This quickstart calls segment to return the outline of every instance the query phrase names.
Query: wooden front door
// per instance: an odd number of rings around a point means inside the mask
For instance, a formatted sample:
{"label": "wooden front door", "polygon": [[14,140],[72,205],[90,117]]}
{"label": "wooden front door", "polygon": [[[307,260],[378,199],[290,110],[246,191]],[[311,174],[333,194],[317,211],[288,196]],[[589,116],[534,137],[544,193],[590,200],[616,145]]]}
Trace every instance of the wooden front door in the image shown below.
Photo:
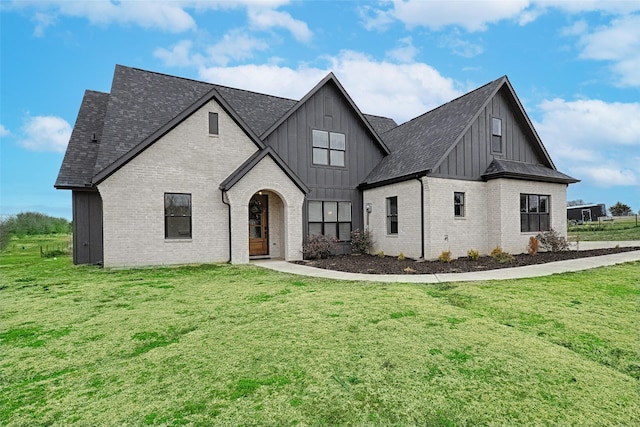
{"label": "wooden front door", "polygon": [[266,195],[260,195],[256,194],[251,199],[249,205],[249,256],[268,255],[268,199]]}

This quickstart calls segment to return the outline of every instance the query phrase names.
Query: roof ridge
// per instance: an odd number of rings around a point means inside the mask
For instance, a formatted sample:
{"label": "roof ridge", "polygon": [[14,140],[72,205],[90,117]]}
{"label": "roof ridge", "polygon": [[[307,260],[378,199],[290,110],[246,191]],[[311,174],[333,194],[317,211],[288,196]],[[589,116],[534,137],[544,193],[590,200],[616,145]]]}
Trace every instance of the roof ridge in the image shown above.
{"label": "roof ridge", "polygon": [[443,108],[461,99],[469,96],[480,90],[485,88],[503,79],[507,79],[507,75],[504,75],[499,78],[491,81],[469,92],[463,94],[451,100],[417,116],[399,125],[398,127],[401,127],[405,125]]}
{"label": "roof ridge", "polygon": [[168,77],[176,79],[184,80],[196,83],[205,84],[217,87],[240,91],[260,95],[291,101],[300,101],[295,99],[266,93],[262,92],[253,91],[241,88],[223,85],[202,80],[195,79],[187,77],[179,76],[174,75],[151,70],[148,70],[136,67],[132,67],[120,64],[116,64],[116,66],[121,67],[165,77]]}

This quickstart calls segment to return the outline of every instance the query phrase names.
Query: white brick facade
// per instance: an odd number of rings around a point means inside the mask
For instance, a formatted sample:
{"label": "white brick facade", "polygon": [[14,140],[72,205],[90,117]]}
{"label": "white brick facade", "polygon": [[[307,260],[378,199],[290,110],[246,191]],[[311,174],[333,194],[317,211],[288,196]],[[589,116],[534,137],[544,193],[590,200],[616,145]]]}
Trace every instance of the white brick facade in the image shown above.
{"label": "white brick facade", "polygon": [[[367,190],[363,192],[364,220],[365,227],[371,231],[375,243],[373,253],[383,252],[387,255],[397,255],[401,253],[407,257],[416,258],[421,257],[420,224],[421,215],[420,204],[420,183],[416,180],[411,180]],[[387,234],[387,217],[386,198],[396,196],[398,199],[398,234]],[[373,211],[368,215],[365,207],[370,203]]]}
{"label": "white brick facade", "polygon": [[248,236],[248,207],[251,197],[259,191],[265,192],[269,198],[269,210],[270,250],[270,256],[279,257],[282,253],[286,260],[297,260],[302,259],[302,226],[303,222],[302,213],[304,194],[275,163],[270,157],[265,157],[256,165],[237,183],[227,193],[232,209],[232,263],[249,263]]}
{"label": "white brick facade", "polygon": [[[232,254],[229,253],[229,207],[223,203],[219,184],[256,151],[257,147],[225,111],[213,99],[97,186],[103,202],[104,263],[105,267],[113,267],[212,262],[248,262],[247,208],[249,199],[237,198],[244,204],[231,207],[235,216]],[[279,254],[283,254],[286,246],[288,257],[300,249],[302,238],[286,240],[277,236],[278,230],[283,233],[287,224],[290,236],[302,227],[301,218],[302,194],[270,159],[265,159],[231,189],[237,192],[242,188],[271,188],[265,182],[278,181],[272,188],[287,197],[297,192],[291,202],[285,200],[286,213],[284,223],[274,227],[273,241]],[[164,239],[164,193],[191,193],[192,215],[192,239]],[[219,136],[208,135],[208,112],[217,112],[219,119]],[[297,222],[294,226],[286,223],[292,220]],[[247,183],[254,179],[253,187]],[[271,219],[278,220],[278,213]]]}
{"label": "white brick facade", "polygon": [[[453,258],[466,256],[469,249],[476,249],[482,254],[487,254],[497,246],[510,253],[522,253],[526,251],[529,238],[537,232],[526,233],[520,232],[520,193],[550,195],[551,227],[566,236],[566,184],[560,184],[508,179],[497,179],[487,182],[425,177],[422,179],[424,190],[424,242],[426,259],[435,259],[444,251],[451,251]],[[420,230],[420,184],[416,179],[368,190],[363,194],[364,204],[371,203],[374,211],[369,215],[369,227],[376,241],[375,251],[383,250],[386,255],[397,255],[402,251],[406,257],[419,258],[421,251]],[[386,235],[386,197],[398,196],[398,235]],[[464,217],[454,217],[454,192],[464,192]],[[364,212],[366,223],[368,213]]]}

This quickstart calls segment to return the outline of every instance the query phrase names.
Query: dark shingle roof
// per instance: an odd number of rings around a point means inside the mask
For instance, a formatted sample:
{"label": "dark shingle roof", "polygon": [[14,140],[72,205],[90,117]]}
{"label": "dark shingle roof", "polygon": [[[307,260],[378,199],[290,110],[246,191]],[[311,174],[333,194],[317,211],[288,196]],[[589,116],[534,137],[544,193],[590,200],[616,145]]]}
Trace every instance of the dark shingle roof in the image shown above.
{"label": "dark shingle roof", "polygon": [[242,119],[258,136],[262,134],[275,122],[294,106],[298,101],[237,89],[215,85],[219,92]]}
{"label": "dark shingle roof", "polygon": [[[256,135],[261,135],[301,101],[293,100],[149,71],[116,65],[110,94],[87,91],[56,184],[60,188],[89,186],[93,177],[127,156],[132,150],[205,96],[214,88],[238,117]],[[379,134],[398,125],[391,119],[375,116],[366,116],[375,132]],[[92,131],[99,133],[99,144],[87,145],[83,142],[90,138]]]}
{"label": "dark shingle roof", "polygon": [[522,179],[547,182],[570,183],[575,183],[580,181],[558,171],[539,164],[535,164],[499,159],[494,159],[482,175],[483,179],[488,180],[505,177],[510,178]]}
{"label": "dark shingle roof", "polygon": [[396,122],[393,119],[384,117],[366,114],[362,114],[367,120],[376,132],[380,135],[398,126]]}
{"label": "dark shingle roof", "polygon": [[116,66],[107,113],[105,118],[104,135],[94,170],[96,174],[107,167],[161,127],[170,121],[214,88],[220,93],[243,121],[258,135],[293,106],[296,101],[202,82],[123,66]]}
{"label": "dark shingle roof", "polygon": [[463,133],[471,121],[494,92],[506,81],[506,77],[502,77],[479,88],[384,133],[381,137],[391,151],[390,155],[384,158],[366,179],[364,184],[373,184],[391,180],[402,177],[427,172],[437,164]]}
{"label": "dark shingle roof", "polygon": [[[95,91],[86,91],[73,129],[64,159],[55,184],[55,188],[86,187],[90,186],[94,170],[94,165],[98,154],[99,144],[102,140],[103,126],[109,100],[109,94]],[[94,132],[97,141],[92,141]]]}

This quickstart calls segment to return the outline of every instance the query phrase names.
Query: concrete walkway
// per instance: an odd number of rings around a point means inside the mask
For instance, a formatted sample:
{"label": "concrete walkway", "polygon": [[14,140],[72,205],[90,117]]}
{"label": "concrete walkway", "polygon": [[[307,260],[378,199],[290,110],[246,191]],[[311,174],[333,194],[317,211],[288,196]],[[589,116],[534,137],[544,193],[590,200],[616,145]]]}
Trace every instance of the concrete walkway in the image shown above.
{"label": "concrete walkway", "polygon": [[[623,253],[555,262],[543,264],[476,272],[461,273],[427,274],[383,275],[351,273],[324,269],[291,263],[280,260],[260,260],[252,261],[251,264],[277,271],[300,275],[342,280],[349,280],[381,282],[424,283],[434,283],[468,281],[503,280],[545,276],[560,273],[578,271],[604,266],[608,266],[633,261],[640,261],[640,251],[632,251]],[[640,247],[640,241],[626,241],[624,242],[580,242],[580,250],[615,247],[616,246],[627,247],[631,246]],[[576,243],[572,243],[573,249]]]}

